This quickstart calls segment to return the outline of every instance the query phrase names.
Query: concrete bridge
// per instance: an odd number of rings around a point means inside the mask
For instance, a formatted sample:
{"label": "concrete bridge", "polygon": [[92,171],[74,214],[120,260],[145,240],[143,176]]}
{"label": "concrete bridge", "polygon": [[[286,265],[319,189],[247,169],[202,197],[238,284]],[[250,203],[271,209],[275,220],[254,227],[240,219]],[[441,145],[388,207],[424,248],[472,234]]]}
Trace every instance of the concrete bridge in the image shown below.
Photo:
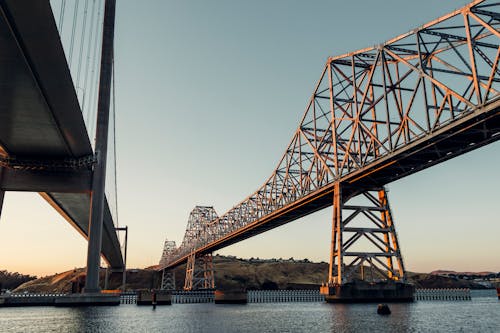
{"label": "concrete bridge", "polygon": [[37,192],[73,226],[84,238],[89,238],[89,258],[92,258],[91,270],[87,272],[87,279],[91,279],[87,291],[98,291],[98,272],[101,254],[113,270],[123,270],[124,264],[115,226],[104,192],[103,178],[105,174],[106,150],[102,146],[107,144],[107,129],[113,44],[112,39],[114,20],[114,1],[106,1],[106,17],[103,23],[106,36],[103,40],[99,95],[98,120],[95,150],[91,144],[91,139],[86,128],[74,83],[49,1],[27,1],[1,0],[0,5],[0,43],[2,51],[0,67],[0,214],[5,191],[26,191]]}

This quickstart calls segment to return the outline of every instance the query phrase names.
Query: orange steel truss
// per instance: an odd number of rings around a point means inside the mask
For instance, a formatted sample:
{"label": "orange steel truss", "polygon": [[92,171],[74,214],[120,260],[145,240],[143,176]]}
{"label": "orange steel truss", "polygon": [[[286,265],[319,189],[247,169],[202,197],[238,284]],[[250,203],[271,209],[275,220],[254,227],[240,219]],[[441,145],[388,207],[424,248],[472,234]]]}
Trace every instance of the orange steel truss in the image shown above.
{"label": "orange steel truss", "polygon": [[[394,223],[388,201],[387,192],[384,188],[365,192],[357,196],[359,203],[351,204],[343,201],[341,185],[337,183],[335,187],[333,207],[334,207],[329,275],[329,285],[340,284],[357,279],[372,282],[384,280],[405,281],[405,274],[403,260],[400,250]],[[364,240],[366,244],[360,244]]]}
{"label": "orange steel truss", "polygon": [[204,254],[198,257],[194,251],[188,258],[186,266],[186,274],[185,279],[184,290],[215,289],[215,284],[213,267],[212,254]]}
{"label": "orange steel truss", "polygon": [[[219,217],[213,207],[203,206],[196,206],[190,214],[185,235],[180,247],[189,251],[189,255],[187,260],[184,290],[203,289],[213,289],[215,286],[211,253],[203,254],[199,254],[195,251],[202,243],[202,241],[216,236],[210,234],[211,229],[207,226]],[[173,259],[178,252],[174,242],[166,240],[164,250],[160,261],[160,265],[163,269],[163,276],[168,276],[165,267],[168,262]]]}
{"label": "orange steel truss", "polygon": [[[332,247],[332,267],[338,271],[330,273],[330,281],[342,281],[356,265],[361,271],[367,263],[377,263],[378,269],[391,279],[404,279],[404,270],[384,187],[388,183],[500,139],[500,73],[498,65],[500,55],[499,40],[499,3],[478,0],[418,28],[378,45],[328,59],[318,82],[312,94],[303,117],[284,154],[272,174],[259,189],[220,217],[210,210],[197,211],[197,217],[191,215],[183,242],[161,266],[174,267],[187,261],[193,252],[199,255],[211,252],[332,205],[337,217],[346,208],[343,204],[359,195],[375,198],[375,207],[370,212],[377,211],[383,215],[376,220],[380,230],[369,233],[365,230],[353,231],[357,238],[367,238],[385,249],[385,262],[363,250],[351,266],[343,262],[347,245],[342,240],[342,231],[336,234],[335,229],[341,218],[334,219],[332,244],[337,238],[337,245]],[[369,192],[377,188],[375,197]]]}

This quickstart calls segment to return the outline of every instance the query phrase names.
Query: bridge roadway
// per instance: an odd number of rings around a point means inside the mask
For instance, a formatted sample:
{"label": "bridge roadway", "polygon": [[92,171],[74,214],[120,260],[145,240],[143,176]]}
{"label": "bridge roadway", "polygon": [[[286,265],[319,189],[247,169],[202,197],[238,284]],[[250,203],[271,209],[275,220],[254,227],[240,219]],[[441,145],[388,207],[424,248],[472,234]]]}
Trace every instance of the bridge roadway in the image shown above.
{"label": "bridge roadway", "polygon": [[[93,152],[86,129],[49,1],[34,1],[0,0],[0,43],[2,51],[0,57],[0,156],[24,160],[50,163],[67,159],[79,159],[92,158]],[[60,170],[41,168],[0,167],[0,189],[7,191],[29,191],[38,192],[81,234],[87,239],[89,223],[91,176],[90,166]],[[120,269],[124,266],[119,243],[107,201],[104,211],[104,227],[102,243],[102,254],[113,269]]]}

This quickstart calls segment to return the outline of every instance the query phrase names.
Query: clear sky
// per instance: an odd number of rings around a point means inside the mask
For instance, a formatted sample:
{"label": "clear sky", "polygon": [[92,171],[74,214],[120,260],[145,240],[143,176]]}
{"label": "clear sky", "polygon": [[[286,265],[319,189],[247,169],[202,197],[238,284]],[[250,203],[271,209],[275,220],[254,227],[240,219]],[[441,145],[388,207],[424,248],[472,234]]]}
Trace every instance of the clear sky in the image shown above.
{"label": "clear sky", "polygon": [[[213,205],[220,215],[257,189],[273,171],[296,128],[328,56],[336,55],[377,44],[412,29],[465,4],[464,0],[334,1],[215,1],[117,0],[116,53],[116,73],[118,162],[118,186],[120,225],[129,225],[129,267],[144,267],[158,263],[165,238],[181,243],[189,214],[195,205]],[[500,271],[500,218],[497,213],[500,197],[500,143],[496,143],[388,185],[391,205],[407,269],[414,271],[430,271],[436,269]],[[7,193],[0,222],[0,269],[42,275],[84,266],[86,261],[86,241],[35,193]],[[317,261],[328,261],[332,210],[327,209],[224,249],[219,253],[246,257],[307,258]]]}

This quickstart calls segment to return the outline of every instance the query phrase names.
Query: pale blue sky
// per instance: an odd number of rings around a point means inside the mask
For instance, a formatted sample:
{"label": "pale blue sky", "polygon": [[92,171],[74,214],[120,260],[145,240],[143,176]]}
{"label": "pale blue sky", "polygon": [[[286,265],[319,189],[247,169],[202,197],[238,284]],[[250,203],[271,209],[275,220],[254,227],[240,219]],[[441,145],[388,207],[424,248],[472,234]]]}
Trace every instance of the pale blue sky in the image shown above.
{"label": "pale blue sky", "polygon": [[[296,128],[328,56],[336,55],[380,43],[461,6],[468,1],[331,1],[142,1],[118,0],[116,35],[116,73],[118,157],[118,179],[120,224],[129,226],[129,267],[143,267],[158,263],[165,237],[181,243],[190,210],[196,205],[213,205],[220,215],[254,191],[270,176]],[[498,172],[500,145],[496,143],[389,185],[389,196],[407,269],[417,271],[428,271],[441,268],[460,270],[500,270],[499,218],[496,213],[500,197]],[[0,225],[0,268],[38,274],[58,272],[86,264],[86,242],[36,194],[7,193]],[[323,211],[224,249],[220,253],[246,257],[294,257],[328,261],[332,208]],[[22,250],[17,244],[30,244]]]}

